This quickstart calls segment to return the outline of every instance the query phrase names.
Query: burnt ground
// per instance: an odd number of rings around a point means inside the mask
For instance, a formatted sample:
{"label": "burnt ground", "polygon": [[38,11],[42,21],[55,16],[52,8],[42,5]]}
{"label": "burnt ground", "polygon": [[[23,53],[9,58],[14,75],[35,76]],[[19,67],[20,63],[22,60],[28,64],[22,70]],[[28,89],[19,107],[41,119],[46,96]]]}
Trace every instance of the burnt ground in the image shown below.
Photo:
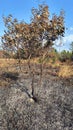
{"label": "burnt ground", "polygon": [[73,130],[73,77],[69,78],[62,78],[57,75],[58,68],[53,68],[50,66],[44,68],[43,70],[43,74],[41,77],[40,70],[40,66],[36,65],[34,71],[34,94],[37,100],[37,102],[34,102],[29,98],[28,93],[31,94],[32,73],[31,71],[30,75],[29,75],[27,66],[25,66],[21,73],[19,75],[17,74],[6,73],[4,72],[1,76],[2,79],[3,77],[3,80],[7,79],[9,83],[9,85],[7,86],[0,87],[0,130]]}

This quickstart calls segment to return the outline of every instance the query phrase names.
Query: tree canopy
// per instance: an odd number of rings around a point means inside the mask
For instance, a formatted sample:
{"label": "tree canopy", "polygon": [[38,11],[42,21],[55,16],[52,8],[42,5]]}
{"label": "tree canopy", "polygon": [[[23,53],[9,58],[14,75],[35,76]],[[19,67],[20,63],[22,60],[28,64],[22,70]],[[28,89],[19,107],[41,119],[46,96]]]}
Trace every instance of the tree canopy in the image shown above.
{"label": "tree canopy", "polygon": [[16,18],[14,20],[11,14],[7,17],[3,17],[4,22],[6,29],[4,32],[4,35],[2,37],[3,48],[9,51],[13,51],[15,53],[21,51],[19,50],[23,50],[25,55],[28,58],[31,54],[31,57],[35,55],[38,55],[43,49],[48,48],[48,49],[53,45],[53,41],[55,41],[60,36],[64,36],[65,29],[64,22],[64,15],[63,11],[61,11],[59,16],[58,16],[55,14],[53,15],[51,19],[50,18],[50,13],[47,5],[42,5],[44,4],[40,5],[39,5],[38,9],[32,8],[32,16],[30,24],[27,23],[23,21],[19,22],[18,21]]}

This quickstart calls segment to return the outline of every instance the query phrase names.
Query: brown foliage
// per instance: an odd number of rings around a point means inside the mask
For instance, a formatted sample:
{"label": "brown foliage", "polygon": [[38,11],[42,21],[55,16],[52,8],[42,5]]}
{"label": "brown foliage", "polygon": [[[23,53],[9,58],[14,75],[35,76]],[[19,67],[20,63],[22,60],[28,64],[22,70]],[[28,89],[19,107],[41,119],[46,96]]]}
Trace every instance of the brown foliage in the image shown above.
{"label": "brown foliage", "polygon": [[[32,58],[35,54],[35,56],[38,55],[38,54],[42,49],[46,47],[47,48],[53,45],[53,41],[55,41],[59,36],[63,36],[64,34],[65,27],[64,26],[64,15],[62,11],[61,12],[59,16],[55,15],[54,14],[52,18],[50,21],[49,15],[50,17],[50,12],[48,10],[48,6],[46,5],[39,5],[39,7],[38,9],[34,9],[33,7],[32,12],[32,18],[30,24],[28,24],[24,22],[18,22],[17,19],[13,19],[11,15],[10,15],[7,17],[3,17],[5,25],[7,29],[5,32],[5,33],[2,38],[3,48],[7,50],[8,51],[13,51],[15,54],[21,47],[24,51],[28,58],[31,54]],[[44,38],[45,42],[44,44],[43,40]]]}

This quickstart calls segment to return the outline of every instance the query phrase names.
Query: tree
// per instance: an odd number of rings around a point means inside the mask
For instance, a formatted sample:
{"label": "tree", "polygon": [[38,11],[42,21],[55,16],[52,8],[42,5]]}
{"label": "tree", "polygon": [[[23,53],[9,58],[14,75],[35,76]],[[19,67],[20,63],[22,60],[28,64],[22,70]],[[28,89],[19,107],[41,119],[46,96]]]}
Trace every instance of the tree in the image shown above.
{"label": "tree", "polygon": [[73,41],[70,45],[70,49],[73,54]]}
{"label": "tree", "polygon": [[[30,24],[28,24],[25,22],[18,22],[18,20],[16,19],[12,19],[14,18],[10,15],[7,17],[3,17],[6,28],[5,33],[2,37],[3,48],[9,51],[14,51],[14,53],[18,53],[19,62],[20,64],[21,53],[20,55],[21,50],[20,52],[21,49],[24,50],[24,53],[29,60],[28,61],[29,70],[31,70],[30,63],[30,57],[31,59],[34,55],[35,56],[40,53],[44,51],[42,50],[47,50],[44,52],[46,52],[43,56],[43,60],[48,51],[52,46],[54,41],[60,36],[64,36],[65,27],[64,26],[64,15],[63,11],[61,11],[59,16],[58,16],[54,14],[52,17],[52,19],[50,19],[50,13],[48,9],[48,6],[43,4],[38,6],[40,7],[37,9],[33,8],[32,11],[32,16]],[[34,94],[34,87],[33,85],[34,73],[33,71],[32,80],[32,97]],[[42,74],[42,65],[41,63],[41,76]]]}
{"label": "tree", "polygon": [[[53,41],[55,41],[59,36],[63,36],[64,34],[65,29],[64,24],[64,16],[63,11],[61,11],[59,16],[57,16],[54,14],[51,20],[49,19],[50,13],[48,10],[48,6],[46,5],[39,5],[39,8],[38,9],[34,9],[33,7],[32,11],[32,15],[31,22],[32,23],[28,24],[24,22],[20,22],[20,24],[15,18],[14,21],[11,15],[10,15],[7,17],[3,17],[6,28],[7,28],[4,35],[3,35],[2,39],[3,47],[4,45],[5,49],[9,49],[8,50],[16,52],[16,51],[20,49],[18,48],[23,48],[27,54],[29,56],[27,56],[28,58],[31,54],[31,57],[34,57],[32,56],[37,54],[36,53],[42,49],[47,48],[48,48],[53,45]],[[43,42],[44,41],[46,42]]]}
{"label": "tree", "polygon": [[73,62],[73,41],[70,45],[71,55],[71,59]]}

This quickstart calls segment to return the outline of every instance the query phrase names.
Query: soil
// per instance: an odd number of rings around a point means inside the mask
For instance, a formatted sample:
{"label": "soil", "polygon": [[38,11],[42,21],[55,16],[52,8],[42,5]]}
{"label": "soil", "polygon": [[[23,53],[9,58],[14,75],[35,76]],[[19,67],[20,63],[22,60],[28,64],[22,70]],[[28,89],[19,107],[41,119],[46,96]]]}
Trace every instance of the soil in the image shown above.
{"label": "soil", "polygon": [[[10,83],[8,86],[5,86],[1,87],[0,85],[0,130],[73,130],[73,77],[67,78],[58,77],[57,73],[58,69],[59,68],[53,68],[50,66],[45,66],[42,70],[42,76],[40,70],[40,65],[37,65],[33,66],[32,64],[32,69],[30,73],[26,65],[25,65],[21,72],[19,75],[15,75],[19,77],[17,78],[13,78],[13,75],[11,76],[5,74],[4,72],[3,76],[3,80],[5,80],[6,77]],[[33,76],[33,69],[34,71],[34,83],[33,81],[34,89],[34,95],[36,99],[36,102],[31,98],[28,96],[31,95],[31,94],[32,89],[31,88]]]}

